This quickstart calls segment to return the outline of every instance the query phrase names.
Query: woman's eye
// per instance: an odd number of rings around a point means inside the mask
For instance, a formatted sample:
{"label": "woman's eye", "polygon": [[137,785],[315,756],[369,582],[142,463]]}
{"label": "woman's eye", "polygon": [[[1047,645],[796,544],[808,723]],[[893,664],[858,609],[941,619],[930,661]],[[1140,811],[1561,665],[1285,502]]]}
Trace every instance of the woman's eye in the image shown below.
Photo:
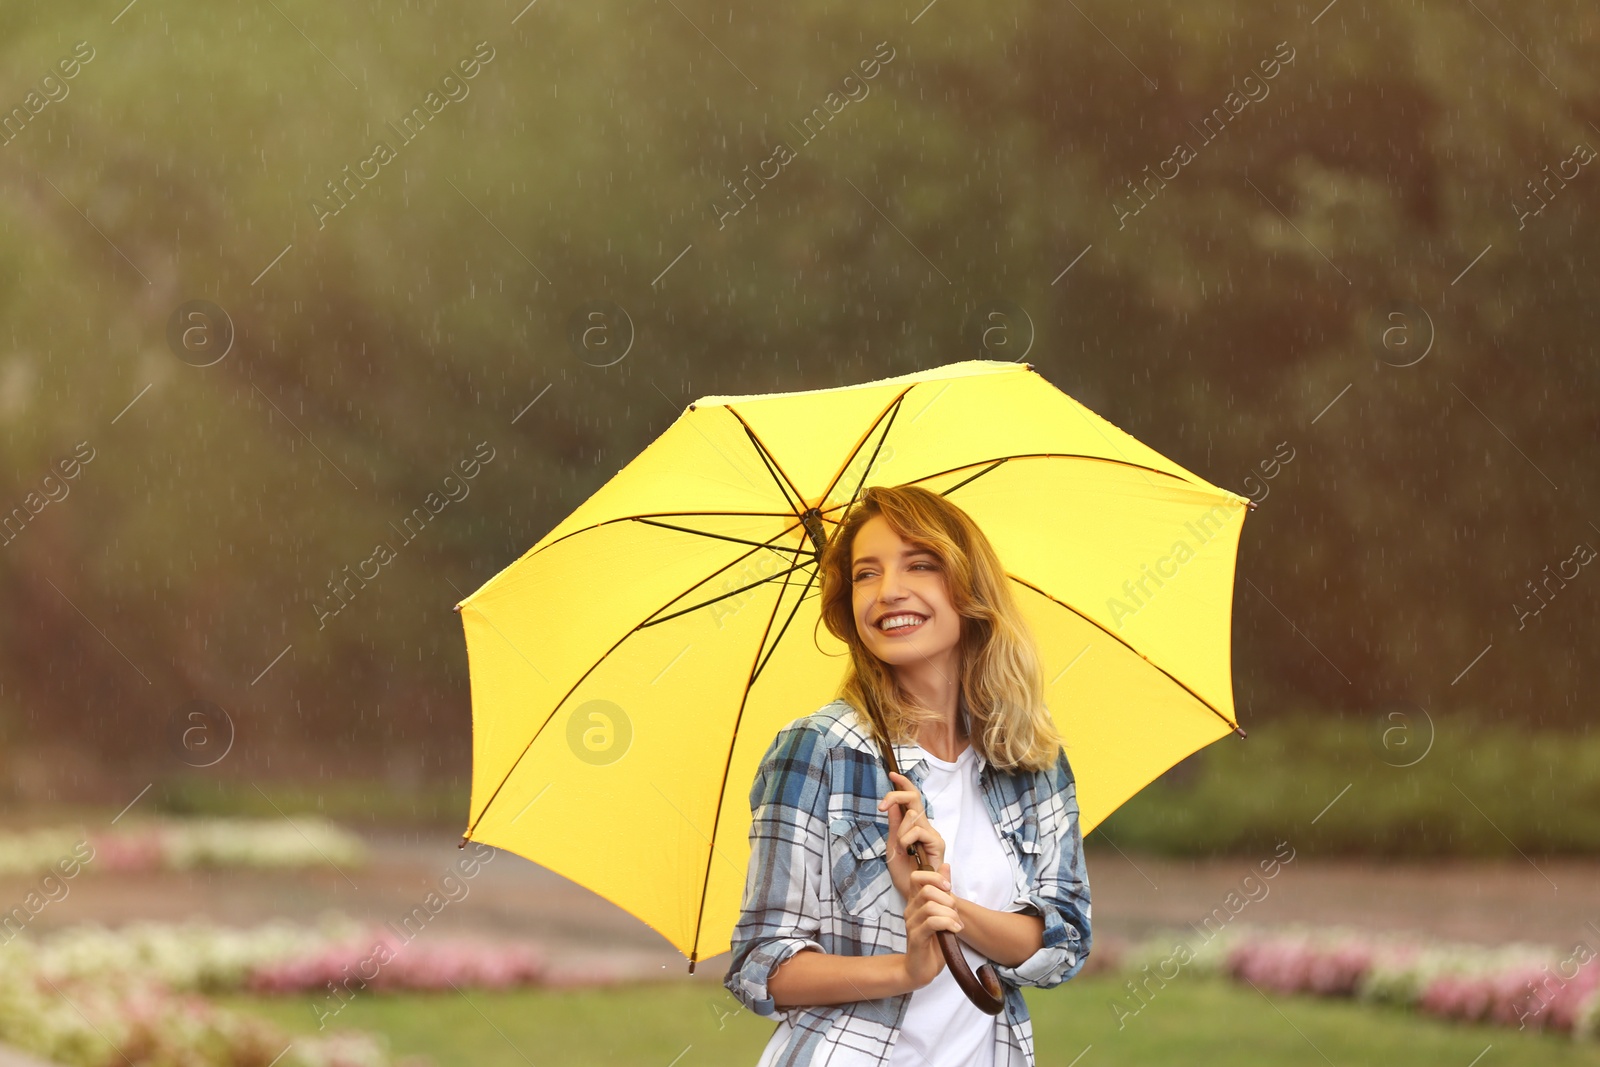
{"label": "woman's eye", "polygon": [[[934,571],[938,569],[937,565],[929,562],[921,561],[911,564],[909,569],[915,570],[920,569]],[[875,572],[867,571],[864,570],[853,575],[852,582],[859,581],[872,576]]]}

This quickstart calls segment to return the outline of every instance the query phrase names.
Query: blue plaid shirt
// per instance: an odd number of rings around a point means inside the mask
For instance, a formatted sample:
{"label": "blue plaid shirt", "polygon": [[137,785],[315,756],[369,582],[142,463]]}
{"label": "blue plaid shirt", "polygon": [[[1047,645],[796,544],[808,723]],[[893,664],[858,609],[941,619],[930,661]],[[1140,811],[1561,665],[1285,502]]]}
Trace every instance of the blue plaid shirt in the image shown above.
{"label": "blue plaid shirt", "polygon": [[[838,955],[873,955],[906,951],[904,903],[887,870],[887,814],[876,807],[891,787],[875,744],[852,705],[838,700],[782,729],[762,759],[751,790],[751,854],[740,919],[732,935],[732,959],[723,983],[746,1007],[763,1016],[777,1011],[766,984],[775,967],[807,947]],[[977,758],[984,800],[1010,862],[1017,892],[1009,911],[1027,911],[1044,917],[1042,948],[1015,967],[994,966],[1006,993],[997,1029],[996,1067],[1034,1067],[1032,1024],[1019,986],[1053,987],[1077,974],[1090,950],[1090,902],[1073,776],[1063,750],[1052,768],[1035,773],[1004,773],[990,769],[980,753]],[[907,993],[879,999],[781,1011],[794,1030],[773,1067],[887,1065],[911,996]],[[896,744],[894,754],[903,774],[920,787],[929,767],[916,746]]]}

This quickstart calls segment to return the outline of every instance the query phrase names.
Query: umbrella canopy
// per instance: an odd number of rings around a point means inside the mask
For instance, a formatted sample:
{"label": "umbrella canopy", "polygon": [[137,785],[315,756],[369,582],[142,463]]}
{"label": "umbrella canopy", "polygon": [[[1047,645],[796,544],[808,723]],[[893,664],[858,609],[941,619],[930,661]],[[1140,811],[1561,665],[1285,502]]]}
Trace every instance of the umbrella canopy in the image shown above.
{"label": "umbrella canopy", "polygon": [[611,480],[521,557],[458,604],[468,646],[473,706],[473,766],[467,838],[514,851],[595,891],[653,927],[693,961],[725,952],[739,912],[749,852],[749,791],[758,762],[781,727],[833,700],[848,661],[845,646],[818,624],[818,551],[864,486],[915,484],[944,494],[972,517],[994,544],[1043,657],[1047,697],[1077,779],[1083,834],[1174,763],[1235,729],[1230,664],[1231,608],[1237,543],[1248,501],[1185,470],[1077,403],[1023,363],[971,361],[845,388],[700,400]]}

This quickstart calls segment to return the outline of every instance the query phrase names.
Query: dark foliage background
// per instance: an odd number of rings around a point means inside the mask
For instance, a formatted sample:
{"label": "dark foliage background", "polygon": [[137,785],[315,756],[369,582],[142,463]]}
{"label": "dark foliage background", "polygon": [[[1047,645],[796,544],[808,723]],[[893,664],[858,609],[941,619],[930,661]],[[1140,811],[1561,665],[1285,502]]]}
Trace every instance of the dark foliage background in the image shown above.
{"label": "dark foliage background", "polygon": [[[1529,733],[1588,730],[1600,677],[1592,652],[1600,579],[1586,566],[1535,601],[1529,586],[1599,539],[1594,285],[1600,169],[1575,162],[1576,146],[1600,146],[1596,8],[1578,0],[1479,3],[1007,2],[904,8],[828,2],[740,9],[712,3],[216,5],[175,1],[0,8],[0,108],[21,107],[0,154],[0,508],[19,506],[81,441],[95,458],[0,549],[0,723],[13,795],[59,799],[172,774],[176,709],[198,698],[229,710],[238,741],[213,778],[377,779],[402,792],[465,780],[470,725],[464,644],[451,604],[520,554],[702,395],[823,387],[969,358],[1022,358],[1086,405],[1216,483],[1264,499],[1245,527],[1234,630],[1240,719],[1263,727],[1288,713],[1376,722],[1393,707],[1425,708],[1444,733],[1469,714]],[[340,568],[360,562],[483,441],[497,457],[345,608],[318,620]],[[166,336],[173,310],[197,298],[225,308],[237,333],[226,359],[198,368],[176,358]],[[568,342],[572,316],[595,300],[624,307],[637,334],[625,360],[601,368]],[[408,144],[388,130],[482,42],[493,56]],[[883,43],[894,55],[809,142],[793,129]],[[327,185],[383,138],[397,152],[332,215]],[[731,184],[782,141],[795,156],[734,215]],[[29,95],[80,40],[94,50],[59,98],[33,112]],[[969,323],[1000,300],[1012,311],[1007,334],[980,345]],[[1131,191],[1183,141],[1195,151],[1174,177]],[[1198,129],[1217,108],[1227,121],[1209,142]]]}

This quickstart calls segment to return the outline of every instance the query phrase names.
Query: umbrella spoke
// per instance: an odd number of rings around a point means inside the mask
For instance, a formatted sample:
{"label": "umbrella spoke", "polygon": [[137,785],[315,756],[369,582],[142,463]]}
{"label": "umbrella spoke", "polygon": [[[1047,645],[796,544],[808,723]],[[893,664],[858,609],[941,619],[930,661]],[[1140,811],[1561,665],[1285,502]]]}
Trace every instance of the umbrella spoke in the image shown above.
{"label": "umbrella spoke", "polygon": [[[638,628],[653,626],[693,612],[717,602],[740,594],[804,568],[816,568],[815,560],[808,560],[755,581],[747,585],[739,587],[678,611],[649,620],[640,624]],[[748,554],[739,559],[748,558]]]}
{"label": "umbrella spoke", "polygon": [[760,458],[784,495],[785,501],[793,506],[796,516],[804,511],[804,502],[800,492],[747,422],[730,406],[724,409],[740,422]]}
{"label": "umbrella spoke", "polygon": [[[1023,460],[1043,460],[1076,459],[1119,466],[1160,475],[1185,485],[1194,485],[1190,481],[1172,473],[1126,460],[1081,453],[1035,453],[993,457],[926,475],[906,484],[914,484],[988,465],[988,469],[978,472],[982,475],[1001,463]],[[964,482],[943,491],[945,495],[966,483]],[[1215,489],[1207,485],[1203,488]]]}
{"label": "umbrella spoke", "polygon": [[821,499],[826,500],[831,496],[839,480],[849,468],[859,454],[866,441],[870,438],[887,416],[889,420],[883,430],[874,449],[872,459],[863,470],[861,478],[849,501],[852,505],[859,497],[862,489],[895,418],[898,414],[901,403],[908,392],[909,388],[893,399],[878,416],[845,458],[829,483]]}
{"label": "umbrella spoke", "polygon": [[999,459],[965,479],[946,489],[941,491],[941,495],[948,496],[952,493],[997,468],[1009,460],[1008,457]]}
{"label": "umbrella spoke", "polygon": [[[524,558],[531,558],[568,539],[615,523],[644,521],[654,518],[724,517],[781,518],[792,518],[791,512],[713,511],[682,511],[678,512],[661,512],[626,515],[600,521],[586,527],[570,531],[554,541],[540,546]],[[688,528],[682,528],[685,532],[715,536],[719,536]]]}
{"label": "umbrella spoke", "polygon": [[668,523],[658,522],[648,518],[637,518],[635,521],[645,524],[713,539],[748,545],[758,548],[771,547],[772,543],[796,528],[791,526],[774,538],[764,541],[736,537],[731,535],[721,534]]}
{"label": "umbrella spoke", "polygon": [[[783,636],[804,602],[811,587],[816,581],[818,572],[813,568],[805,586],[779,631],[768,647],[766,653],[760,660],[751,676],[749,684],[753,686],[767,663],[775,652]],[[778,601],[782,601],[782,592]],[[787,581],[784,586],[787,590]]]}

